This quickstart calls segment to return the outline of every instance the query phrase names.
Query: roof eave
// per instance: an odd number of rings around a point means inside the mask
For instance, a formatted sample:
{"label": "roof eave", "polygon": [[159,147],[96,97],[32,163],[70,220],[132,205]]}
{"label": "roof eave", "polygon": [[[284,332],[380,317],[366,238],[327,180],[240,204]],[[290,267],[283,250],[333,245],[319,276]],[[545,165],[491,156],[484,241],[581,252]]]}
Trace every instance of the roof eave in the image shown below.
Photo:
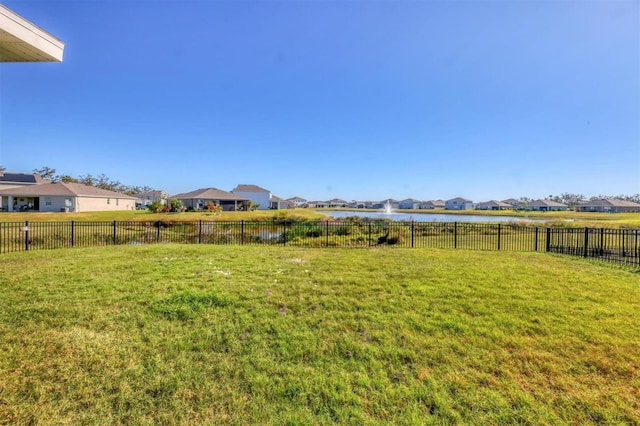
{"label": "roof eave", "polygon": [[64,43],[56,37],[37,26],[0,4],[0,62],[62,62],[63,58]]}

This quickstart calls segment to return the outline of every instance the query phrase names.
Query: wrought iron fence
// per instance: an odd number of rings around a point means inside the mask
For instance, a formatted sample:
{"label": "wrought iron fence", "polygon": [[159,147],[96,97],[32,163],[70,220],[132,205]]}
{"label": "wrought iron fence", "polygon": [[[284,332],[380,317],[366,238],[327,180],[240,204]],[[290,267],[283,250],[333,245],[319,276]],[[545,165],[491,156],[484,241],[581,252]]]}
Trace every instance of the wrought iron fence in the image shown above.
{"label": "wrought iron fence", "polygon": [[82,221],[48,222],[0,222],[0,253],[31,250],[112,245],[173,243],[196,244],[283,245],[305,247],[366,247],[451,248],[479,250],[533,251],[550,252],[594,258],[640,267],[639,229],[571,228],[548,228],[517,224],[489,224],[454,222],[397,222],[378,220],[310,221],[274,220],[270,221],[133,221],[88,222]]}

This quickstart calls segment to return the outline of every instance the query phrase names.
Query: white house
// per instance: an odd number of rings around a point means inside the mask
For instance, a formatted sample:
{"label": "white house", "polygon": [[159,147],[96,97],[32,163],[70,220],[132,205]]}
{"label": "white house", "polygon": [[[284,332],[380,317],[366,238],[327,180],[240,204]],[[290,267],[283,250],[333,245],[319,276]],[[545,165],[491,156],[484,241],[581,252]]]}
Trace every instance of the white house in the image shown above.
{"label": "white house", "polygon": [[0,190],[0,197],[2,197],[2,209],[6,211],[72,212],[123,210],[131,210],[135,208],[135,198],[125,194],[76,183],[50,183],[46,182],[37,185],[23,186]]}
{"label": "white house", "polygon": [[289,202],[293,207],[306,207],[307,205],[307,200],[301,197],[296,196],[286,199],[285,201]]}
{"label": "white house", "polygon": [[149,205],[153,202],[157,200],[163,205],[166,205],[169,194],[165,191],[159,190],[150,191],[133,195],[138,199],[139,203],[145,206]]}
{"label": "white house", "polygon": [[288,208],[289,204],[286,200],[275,196],[268,190],[252,184],[239,184],[230,192],[240,196],[248,198],[254,206],[259,205],[258,209],[260,210],[275,209]]}

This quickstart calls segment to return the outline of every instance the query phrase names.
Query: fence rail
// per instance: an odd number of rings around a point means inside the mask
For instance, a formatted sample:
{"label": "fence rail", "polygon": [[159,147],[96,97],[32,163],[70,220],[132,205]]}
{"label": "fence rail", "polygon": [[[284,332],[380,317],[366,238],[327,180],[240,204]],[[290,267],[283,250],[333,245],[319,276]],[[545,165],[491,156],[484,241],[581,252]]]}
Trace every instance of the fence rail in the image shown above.
{"label": "fence rail", "polygon": [[374,220],[312,221],[275,220],[271,221],[184,221],[180,222],[146,221],[119,221],[11,222],[0,223],[0,253],[46,249],[132,244],[180,243],[189,244],[286,245],[304,247],[362,247],[453,248],[478,250],[533,251],[558,253],[593,258],[640,267],[640,241],[639,229],[572,228],[535,227],[521,224],[485,224],[454,222],[398,222]]}

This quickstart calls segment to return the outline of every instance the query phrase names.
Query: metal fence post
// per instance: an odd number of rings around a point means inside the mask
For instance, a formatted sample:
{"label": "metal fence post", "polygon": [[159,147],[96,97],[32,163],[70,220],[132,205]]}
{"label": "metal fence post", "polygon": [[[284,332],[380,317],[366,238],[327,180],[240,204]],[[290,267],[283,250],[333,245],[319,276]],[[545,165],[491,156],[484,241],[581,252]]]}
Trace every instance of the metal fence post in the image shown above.
{"label": "metal fence post", "polygon": [[29,249],[29,222],[27,221],[25,221],[25,225],[24,229],[25,233],[25,251],[28,251]]}
{"label": "metal fence post", "polygon": [[600,244],[599,255],[602,256],[603,256],[604,252],[604,228],[600,228]]}
{"label": "metal fence post", "polygon": [[538,241],[539,233],[539,229],[536,225],[535,230],[535,236],[534,251],[538,252]]}
{"label": "metal fence post", "polygon": [[457,222],[454,222],[454,248],[457,248]]}
{"label": "metal fence post", "polygon": [[368,225],[368,246],[371,246],[372,231],[371,228],[371,223],[369,220]]}
{"label": "metal fence post", "polygon": [[412,221],[411,224],[411,248],[414,248],[414,221]]}
{"label": "metal fence post", "polygon": [[116,224],[116,220],[114,220],[113,223],[113,244],[115,245],[117,242],[117,235]]}
{"label": "metal fence post", "polygon": [[71,224],[71,246],[73,247],[75,244],[75,223],[72,219]]}
{"label": "metal fence post", "polygon": [[551,230],[548,226],[546,229],[546,252],[548,252],[550,251],[551,239]]}
{"label": "metal fence post", "polygon": [[199,220],[198,229],[198,244],[202,244],[202,220]]}
{"label": "metal fence post", "polygon": [[497,233],[497,250],[499,251],[501,248],[501,224],[498,224]]}
{"label": "metal fence post", "polygon": [[587,227],[585,227],[584,232],[584,248],[583,257],[588,257],[589,232],[589,228]]}
{"label": "metal fence post", "polygon": [[329,247],[329,222],[327,219],[326,224],[326,247]]}
{"label": "metal fence post", "polygon": [[283,245],[286,246],[287,235],[286,220],[283,220],[283,229],[282,233]]}
{"label": "metal fence post", "polygon": [[241,245],[244,245],[244,220],[242,220],[241,223]]}

